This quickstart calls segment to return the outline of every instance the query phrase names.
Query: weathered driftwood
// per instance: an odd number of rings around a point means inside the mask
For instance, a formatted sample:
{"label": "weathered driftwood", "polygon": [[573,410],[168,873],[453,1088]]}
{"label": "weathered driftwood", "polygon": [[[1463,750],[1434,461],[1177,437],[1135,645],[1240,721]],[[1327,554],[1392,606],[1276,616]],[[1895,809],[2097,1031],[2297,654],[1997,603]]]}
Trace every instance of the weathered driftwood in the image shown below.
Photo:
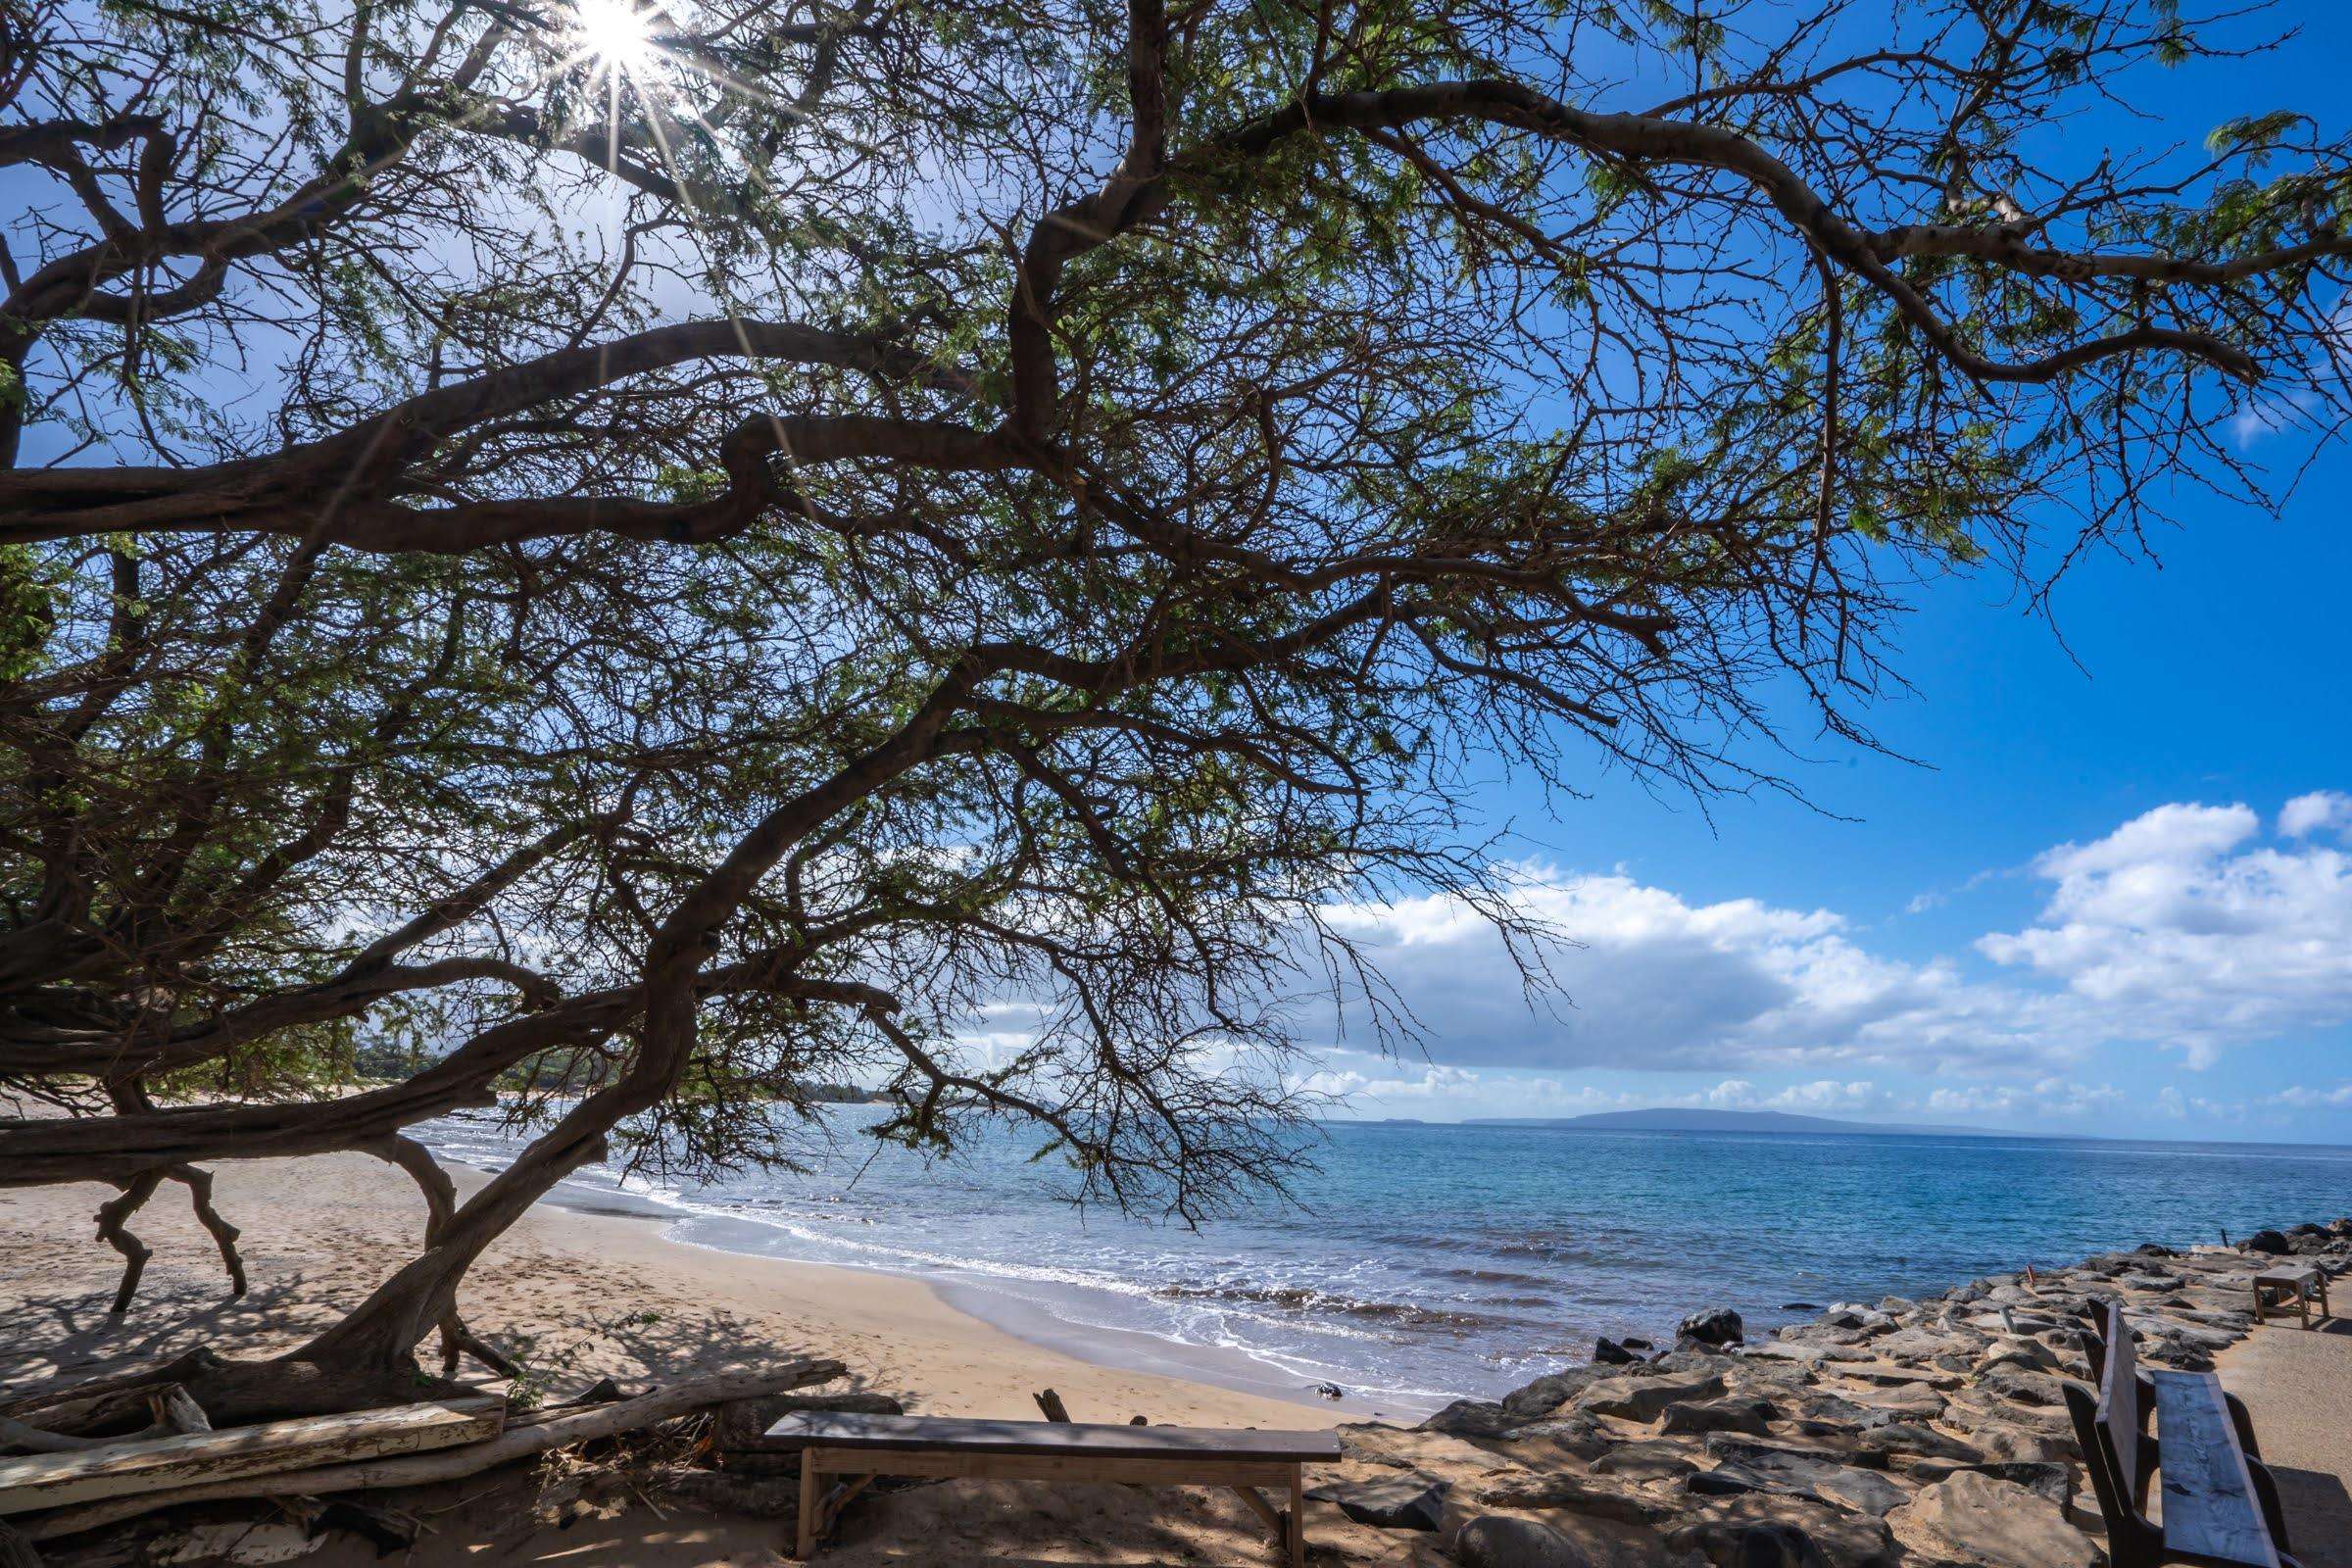
{"label": "weathered driftwood", "polygon": [[1047,1421],[1069,1424],[1071,1418],[1062,1399],[1054,1389],[1048,1388],[1033,1395],[1033,1398]]}
{"label": "weathered driftwood", "polygon": [[153,1493],[388,1454],[402,1454],[476,1442],[496,1435],[504,1422],[504,1398],[489,1395],[140,1440],[0,1460],[0,1515],[16,1515],[131,1494]]}
{"label": "weathered driftwood", "polygon": [[202,1408],[176,1384],[145,1392],[155,1418],[149,1426],[137,1432],[115,1437],[96,1437],[58,1432],[0,1415],[0,1450],[18,1450],[42,1453],[68,1452],[171,1436],[211,1430],[211,1423]]}
{"label": "weathered driftwood", "polygon": [[102,1436],[112,1431],[116,1439],[132,1435],[130,1423],[151,1412],[151,1398],[220,1368],[224,1361],[208,1348],[199,1346],[166,1362],[107,1378],[76,1381],[30,1392],[0,1404],[0,1416],[11,1417],[54,1435]]}
{"label": "weathered driftwood", "polygon": [[310,1495],[427,1484],[465,1477],[560,1447],[642,1428],[733,1399],[749,1398],[828,1381],[846,1372],[838,1360],[797,1360],[766,1371],[734,1373],[669,1387],[634,1398],[552,1416],[545,1420],[512,1422],[500,1436],[463,1447],[204,1484],[69,1508],[25,1522],[24,1531],[34,1541],[54,1540],[178,1504],[256,1497]]}

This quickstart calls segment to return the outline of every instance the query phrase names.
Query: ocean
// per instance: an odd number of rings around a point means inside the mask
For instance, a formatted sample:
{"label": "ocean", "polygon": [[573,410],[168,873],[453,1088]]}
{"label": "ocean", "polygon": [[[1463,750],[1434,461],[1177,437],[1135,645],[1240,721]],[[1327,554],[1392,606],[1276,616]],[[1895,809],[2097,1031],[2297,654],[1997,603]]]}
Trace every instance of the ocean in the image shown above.
{"label": "ocean", "polygon": [[[1648,1132],[1332,1122],[1295,1205],[1268,1203],[1194,1230],[1070,1207],[1051,1164],[1030,1164],[1036,1138],[998,1130],[954,1161],[930,1163],[857,1136],[873,1108],[826,1107],[807,1174],[762,1173],[696,1186],[584,1169],[553,1198],[570,1206],[669,1216],[672,1239],[709,1248],[919,1276],[958,1306],[1021,1335],[1101,1361],[1296,1396],[1328,1383],[1346,1392],[1349,1408],[1395,1415],[1429,1410],[1455,1396],[1493,1396],[1547,1371],[1587,1361],[1596,1335],[1668,1341],[1683,1314],[1707,1305],[1737,1308],[1755,1335],[1834,1301],[1929,1293],[1990,1272],[2058,1264],[2151,1240],[2182,1246],[2352,1211],[2352,1149],[1990,1137]],[[502,1168],[517,1147],[490,1117],[448,1117],[414,1130],[436,1152],[482,1169]]]}

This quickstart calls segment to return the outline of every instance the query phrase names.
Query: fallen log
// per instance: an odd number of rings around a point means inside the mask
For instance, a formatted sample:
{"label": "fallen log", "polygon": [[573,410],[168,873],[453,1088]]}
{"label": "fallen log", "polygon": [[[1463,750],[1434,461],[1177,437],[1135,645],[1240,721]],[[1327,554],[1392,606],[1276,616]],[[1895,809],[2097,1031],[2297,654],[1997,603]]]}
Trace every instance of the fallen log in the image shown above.
{"label": "fallen log", "polygon": [[533,1423],[512,1425],[496,1438],[460,1447],[186,1487],[62,1509],[25,1521],[22,1527],[31,1541],[49,1541],[117,1523],[148,1512],[188,1503],[274,1496],[314,1495],[427,1484],[461,1478],[554,1449],[645,1427],[730,1400],[757,1397],[840,1378],[847,1370],[839,1361],[804,1358],[767,1371],[728,1374],[665,1388],[636,1398],[599,1405]]}
{"label": "fallen log", "polygon": [[13,1455],[17,1451],[56,1453],[110,1446],[119,1444],[211,1430],[211,1423],[202,1408],[177,1384],[147,1391],[146,1397],[155,1418],[145,1429],[114,1437],[90,1437],[55,1432],[0,1415],[0,1451]]}
{"label": "fallen log", "polygon": [[24,1514],[124,1494],[169,1493],[193,1485],[223,1483],[253,1476],[317,1468],[324,1464],[464,1445],[494,1436],[504,1424],[504,1399],[477,1396],[216,1430],[209,1429],[0,1459],[0,1515]]}
{"label": "fallen log", "polygon": [[199,1346],[164,1363],[112,1377],[69,1382],[24,1394],[0,1404],[0,1416],[11,1417],[50,1434],[105,1438],[107,1427],[152,1416],[152,1397],[219,1370],[226,1364],[208,1348]]}

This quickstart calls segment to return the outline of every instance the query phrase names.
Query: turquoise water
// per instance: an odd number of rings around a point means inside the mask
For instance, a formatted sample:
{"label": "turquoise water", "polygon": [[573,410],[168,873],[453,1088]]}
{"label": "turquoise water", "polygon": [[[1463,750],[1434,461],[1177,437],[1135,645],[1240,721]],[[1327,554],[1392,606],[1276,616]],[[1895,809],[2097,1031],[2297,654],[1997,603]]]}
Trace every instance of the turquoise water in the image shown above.
{"label": "turquoise water", "polygon": [[[875,1111],[845,1105],[825,1112],[836,1147],[814,1149],[815,1174],[749,1176],[705,1187],[667,1186],[590,1169],[560,1196],[574,1204],[643,1208],[677,1216],[676,1238],[721,1249],[921,1275],[981,1315],[1096,1356],[1275,1391],[1332,1382],[1376,1403],[1420,1409],[1459,1395],[1493,1395],[1588,1356],[1594,1334],[1669,1338],[1677,1318],[1701,1305],[1736,1306],[1755,1330],[1811,1314],[1806,1304],[1934,1291],[1984,1273],[2054,1264],[2150,1240],[2182,1246],[2352,1211],[2352,1149],[1987,1138],[1593,1131],[1390,1124],[1330,1124],[1298,1207],[1267,1206],[1192,1231],[1071,1209],[1050,1168],[1026,1164],[1036,1141],[1000,1133],[957,1162],[931,1165],[855,1136]],[[435,1150],[475,1165],[499,1166],[514,1148],[490,1123],[450,1119],[419,1130]]]}

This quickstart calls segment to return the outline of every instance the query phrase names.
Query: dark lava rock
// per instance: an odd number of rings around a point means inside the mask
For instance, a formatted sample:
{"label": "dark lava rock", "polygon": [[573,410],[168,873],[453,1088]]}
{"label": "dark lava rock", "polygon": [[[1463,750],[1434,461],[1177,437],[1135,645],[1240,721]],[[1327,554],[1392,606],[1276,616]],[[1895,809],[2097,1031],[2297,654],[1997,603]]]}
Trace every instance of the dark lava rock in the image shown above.
{"label": "dark lava rock", "polygon": [[2276,1230],[2265,1229],[2245,1238],[2239,1245],[2240,1250],[2275,1255],[2284,1255],[2290,1250],[2290,1245],[2284,1235]]}
{"label": "dark lava rock", "polygon": [[1557,1509],[1623,1524],[1646,1526],[1666,1516],[1670,1510],[1662,1503],[1626,1492],[1613,1491],[1587,1478],[1555,1473],[1500,1481],[1477,1494],[1477,1501],[1483,1506],[1526,1510]]}
{"label": "dark lava rock", "polygon": [[1685,1483],[1693,1494],[1723,1497],[1751,1492],[1795,1496],[1841,1506],[1879,1518],[1909,1501],[1911,1494],[1879,1472],[1829,1463],[1796,1454],[1779,1456],[1759,1451],[1752,1458],[1724,1462],[1712,1470],[1694,1472]]}
{"label": "dark lava rock", "polygon": [[1785,1522],[1748,1522],[1725,1520],[1705,1522],[1677,1532],[1668,1543],[1675,1550],[1697,1551],[1718,1568],[1830,1568],[1830,1560],[1804,1529]]}
{"label": "dark lava rock", "polygon": [[1604,1336],[1596,1339],[1592,1360],[1596,1364],[1617,1365],[1633,1364],[1642,1359],[1633,1349]]}
{"label": "dark lava rock", "polygon": [[1708,1346],[1724,1346],[1744,1343],[1743,1322],[1737,1311],[1727,1308],[1712,1308],[1687,1315],[1678,1326],[1678,1340],[1687,1339]]}
{"label": "dark lava rock", "polygon": [[1308,1489],[1306,1497],[1334,1503],[1348,1519],[1374,1528],[1434,1531],[1440,1528],[1447,1483],[1414,1472],[1362,1481],[1340,1481]]}
{"label": "dark lava rock", "polygon": [[1534,1521],[1502,1515],[1482,1515],[1467,1522],[1457,1534],[1453,1552],[1464,1568],[1593,1568],[1592,1560],[1575,1542],[1558,1532]]}
{"label": "dark lava rock", "polygon": [[1701,1376],[1627,1376],[1593,1384],[1583,1407],[1594,1415],[1612,1416],[1643,1423],[1656,1420],[1669,1406],[1722,1396],[1726,1390],[1722,1377],[1710,1374]]}
{"label": "dark lava rock", "polygon": [[2161,1244],[2153,1243],[2140,1244],[2134,1250],[2137,1255],[2162,1258],[2172,1258],[2180,1255],[2177,1250]]}
{"label": "dark lava rock", "polygon": [[1460,1437],[1498,1437],[1525,1423],[1513,1419],[1499,1403],[1465,1398],[1453,1401],[1419,1424],[1419,1430]]}
{"label": "dark lava rock", "polygon": [[1642,1480],[1676,1480],[1694,1471],[1696,1464],[1684,1447],[1677,1445],[1639,1442],[1618,1445],[1590,1461],[1592,1473]]}
{"label": "dark lava rock", "polygon": [[1794,1301],[1782,1304],[1781,1311],[1818,1311],[1822,1309],[1820,1304],[1807,1301]]}
{"label": "dark lava rock", "polygon": [[1587,1366],[1543,1376],[1506,1394],[1501,1400],[1502,1408],[1513,1422],[1523,1424],[1544,1417],[1590,1387],[1610,1375],[1603,1367]]}
{"label": "dark lava rock", "polygon": [[1666,1435],[1723,1433],[1764,1436],[1777,1412],[1770,1401],[1757,1397],[1728,1397],[1708,1401],[1674,1405],[1665,1410],[1660,1429]]}
{"label": "dark lava rock", "polygon": [[2072,1477],[2068,1466],[2059,1463],[2040,1461],[2013,1461],[1956,1464],[1931,1459],[1914,1464],[1910,1473],[1923,1481],[1936,1481],[1962,1470],[1969,1470],[2017,1485],[2065,1508],[2071,1504]]}
{"label": "dark lava rock", "polygon": [[1928,1426],[1901,1422],[1890,1422],[1860,1433],[1858,1440],[1865,1454],[1876,1455],[1875,1459],[1857,1457],[1857,1462],[1885,1464],[1891,1454],[1917,1455],[1932,1459],[1973,1463],[1983,1458],[1978,1449],[1970,1445]]}

